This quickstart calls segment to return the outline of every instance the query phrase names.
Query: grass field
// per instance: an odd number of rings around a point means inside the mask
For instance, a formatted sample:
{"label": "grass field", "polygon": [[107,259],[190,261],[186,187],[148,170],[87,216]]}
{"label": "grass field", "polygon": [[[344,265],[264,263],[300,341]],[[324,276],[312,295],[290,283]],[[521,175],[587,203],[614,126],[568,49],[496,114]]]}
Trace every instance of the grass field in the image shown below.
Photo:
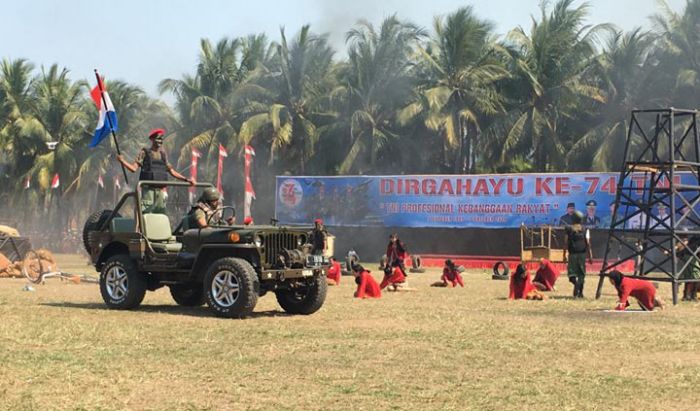
{"label": "grass field", "polygon": [[[634,314],[601,312],[617,301],[612,289],[607,283],[602,300],[591,300],[598,277],[588,277],[585,302],[568,299],[571,287],[565,280],[559,283],[560,291],[544,302],[507,301],[507,282],[491,280],[487,272],[473,271],[465,275],[465,289],[440,289],[427,286],[439,277],[436,269],[408,277],[415,293],[385,294],[381,300],[354,300],[352,278],[344,277],[340,287],[331,287],[323,309],[310,317],[284,315],[271,294],[260,299],[254,317],[246,320],[225,320],[212,317],[205,308],[185,309],[175,306],[166,288],[148,294],[140,310],[127,312],[105,310],[96,284],[66,284],[54,279],[30,292],[21,291],[23,280],[0,280],[0,409],[104,409],[264,410],[291,409],[318,410],[337,409],[372,410],[396,409],[497,410],[611,410],[697,410],[700,405],[700,304],[685,303],[661,312]],[[59,255],[59,263],[65,271],[94,274],[81,258]],[[660,293],[668,303],[671,290],[662,286]]]}

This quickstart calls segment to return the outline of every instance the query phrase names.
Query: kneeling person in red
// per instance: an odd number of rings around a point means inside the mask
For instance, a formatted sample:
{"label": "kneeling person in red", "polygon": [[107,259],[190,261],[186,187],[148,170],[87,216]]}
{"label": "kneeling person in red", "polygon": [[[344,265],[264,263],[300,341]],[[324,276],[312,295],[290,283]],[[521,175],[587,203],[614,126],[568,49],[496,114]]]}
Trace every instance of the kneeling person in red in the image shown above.
{"label": "kneeling person in red", "polygon": [[385,275],[379,287],[383,290],[390,285],[395,288],[401,284],[405,283],[406,277],[403,272],[400,266],[387,266],[384,271]]}
{"label": "kneeling person in red", "polygon": [[461,274],[456,266],[452,260],[448,259],[449,260],[445,260],[445,266],[443,269],[443,273],[441,277],[442,281],[446,287],[455,287],[459,285],[464,288],[464,283]]}
{"label": "kneeling person in red", "polygon": [[614,270],[608,274],[610,281],[617,290],[619,298],[618,304],[615,310],[624,311],[630,305],[628,300],[630,296],[636,298],[641,308],[646,311],[652,311],[657,307],[663,310],[664,306],[662,301],[656,297],[656,288],[648,281],[624,276],[621,272]]}
{"label": "kneeling person in red", "polygon": [[553,264],[548,260],[543,258],[533,280],[533,285],[540,291],[556,291],[554,286],[560,274]]}
{"label": "kneeling person in red", "polygon": [[510,286],[509,299],[517,299],[540,300],[546,299],[546,296],[539,292],[535,286],[531,283],[531,276],[529,272],[525,267],[524,264],[519,264],[517,267],[515,272],[511,275],[510,282]]}
{"label": "kneeling person in red", "polygon": [[327,273],[328,285],[339,285],[340,280],[342,272],[340,263],[333,257],[331,257],[330,260],[331,265]]}
{"label": "kneeling person in red", "polygon": [[355,281],[357,285],[357,289],[353,296],[357,298],[381,298],[381,289],[368,270],[364,269],[361,265],[357,264],[352,266],[353,275],[355,276]]}

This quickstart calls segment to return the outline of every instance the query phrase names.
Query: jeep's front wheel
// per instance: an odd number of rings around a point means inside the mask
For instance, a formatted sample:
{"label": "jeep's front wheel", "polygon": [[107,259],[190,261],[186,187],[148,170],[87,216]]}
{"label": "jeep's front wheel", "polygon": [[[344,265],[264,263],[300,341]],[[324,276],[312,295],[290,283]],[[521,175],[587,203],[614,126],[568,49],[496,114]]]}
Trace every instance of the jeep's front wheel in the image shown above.
{"label": "jeep's front wheel", "polygon": [[173,299],[178,305],[188,307],[195,307],[203,305],[205,301],[204,298],[204,290],[201,284],[178,284],[174,285],[170,285],[170,292]]}
{"label": "jeep's front wheel", "polygon": [[116,255],[109,258],[104,265],[101,271],[100,280],[100,292],[105,303],[109,308],[118,309],[132,309],[138,307],[143,300],[147,289],[147,282],[145,277],[142,273],[138,271],[132,260],[126,255]]}
{"label": "jeep's front wheel", "polygon": [[246,260],[227,257],[215,261],[210,267],[204,278],[205,299],[209,307],[217,316],[229,318],[244,318],[251,314],[257,302],[259,282],[256,272]]}
{"label": "jeep's front wheel", "polygon": [[291,314],[295,314],[308,315],[314,313],[320,309],[325,301],[328,286],[325,276],[318,275],[288,289],[280,290],[276,291],[277,301],[284,311]]}

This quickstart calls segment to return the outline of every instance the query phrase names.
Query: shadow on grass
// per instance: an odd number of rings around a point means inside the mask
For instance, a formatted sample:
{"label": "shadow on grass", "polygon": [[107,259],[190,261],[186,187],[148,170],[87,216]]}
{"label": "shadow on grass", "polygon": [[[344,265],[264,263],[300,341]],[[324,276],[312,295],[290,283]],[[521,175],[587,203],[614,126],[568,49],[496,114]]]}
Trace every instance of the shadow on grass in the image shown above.
{"label": "shadow on grass", "polygon": [[[128,310],[136,313],[140,312],[187,316],[200,317],[208,317],[217,318],[207,307],[186,307],[174,305],[160,304],[162,305],[142,305],[133,310]],[[61,302],[59,303],[43,303],[38,305],[49,307],[60,308],[84,309],[88,310],[111,311],[119,311],[107,308],[104,304],[98,303],[83,303]],[[264,311],[254,312],[247,318],[280,317],[291,317],[292,315],[280,310],[268,310]]]}

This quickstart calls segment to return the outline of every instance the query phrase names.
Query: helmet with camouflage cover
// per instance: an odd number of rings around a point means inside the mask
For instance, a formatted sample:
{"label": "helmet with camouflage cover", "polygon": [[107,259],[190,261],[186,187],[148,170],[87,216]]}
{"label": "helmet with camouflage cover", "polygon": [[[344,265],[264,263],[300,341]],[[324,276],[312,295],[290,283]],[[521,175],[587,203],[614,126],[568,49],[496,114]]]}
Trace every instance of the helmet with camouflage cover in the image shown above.
{"label": "helmet with camouflage cover", "polygon": [[203,201],[207,202],[207,203],[215,201],[220,199],[220,194],[218,190],[216,188],[212,187],[208,187],[204,189],[204,190],[201,197]]}

